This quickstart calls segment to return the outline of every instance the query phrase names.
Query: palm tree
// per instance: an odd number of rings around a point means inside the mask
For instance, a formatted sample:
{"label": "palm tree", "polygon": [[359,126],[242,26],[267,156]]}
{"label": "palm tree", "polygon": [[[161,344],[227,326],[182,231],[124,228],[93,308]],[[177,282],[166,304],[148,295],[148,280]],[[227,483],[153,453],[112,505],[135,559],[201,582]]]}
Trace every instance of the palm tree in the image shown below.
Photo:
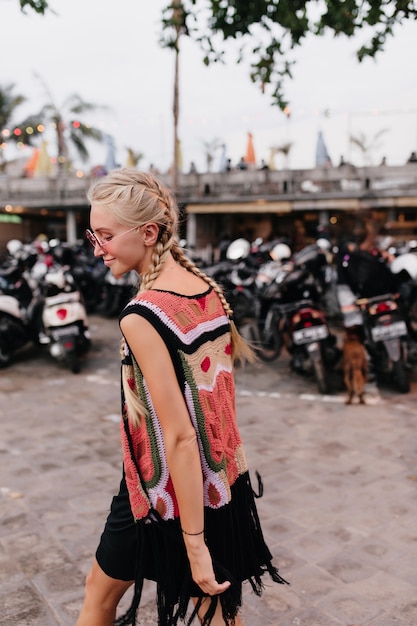
{"label": "palm tree", "polygon": [[17,123],[14,122],[16,111],[26,100],[25,96],[14,93],[15,84],[9,84],[0,88],[0,171],[4,170],[6,163],[4,155],[4,148],[6,144],[6,140],[24,144],[33,145],[33,138],[42,132],[42,127],[38,128],[41,120],[34,116],[28,117],[24,120]]}
{"label": "palm tree", "polygon": [[43,81],[42,82],[49,101],[41,110],[39,115],[45,125],[50,124],[54,128],[56,139],[58,170],[62,171],[64,167],[68,167],[71,163],[69,153],[71,145],[73,147],[80,158],[83,162],[87,161],[89,154],[86,144],[86,140],[93,140],[99,142],[105,141],[106,136],[101,130],[81,121],[78,117],[84,113],[94,111],[99,108],[106,109],[106,107],[95,105],[85,101],[78,94],[73,94],[67,97],[59,107],[55,103],[50,91]]}
{"label": "palm tree", "polygon": [[207,171],[210,172],[212,164],[214,160],[214,154],[216,150],[224,145],[220,140],[216,138],[210,141],[203,141],[205,155],[207,167]]}
{"label": "palm tree", "polygon": [[179,140],[178,133],[179,111],[179,66],[180,38],[182,34],[189,35],[187,24],[187,19],[188,15],[181,0],[172,0],[169,6],[164,9],[162,22],[164,31],[163,36],[160,41],[163,47],[167,47],[173,49],[175,54],[174,77],[173,116],[174,125],[173,162],[172,175],[173,173],[172,188],[175,194],[177,190],[178,182],[179,159],[178,150]]}
{"label": "palm tree", "polygon": [[142,152],[137,152],[133,149],[129,147],[126,147],[127,152],[128,154],[126,162],[126,166],[131,167],[138,167],[141,160],[143,159],[144,155]]}
{"label": "palm tree", "polygon": [[380,147],[381,144],[380,139],[382,135],[388,131],[388,129],[380,129],[373,137],[369,138],[362,132],[355,136],[351,134],[349,138],[352,145],[356,146],[362,153],[364,159],[365,165],[372,165],[372,152]]}

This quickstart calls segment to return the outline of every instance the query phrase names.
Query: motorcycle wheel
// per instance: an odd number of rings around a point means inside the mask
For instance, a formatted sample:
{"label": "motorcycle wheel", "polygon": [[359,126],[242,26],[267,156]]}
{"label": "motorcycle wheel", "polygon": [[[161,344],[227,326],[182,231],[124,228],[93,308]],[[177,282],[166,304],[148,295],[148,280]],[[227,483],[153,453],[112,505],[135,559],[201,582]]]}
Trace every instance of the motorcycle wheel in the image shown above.
{"label": "motorcycle wheel", "polygon": [[77,374],[80,372],[81,368],[79,355],[74,351],[73,351],[68,354],[68,362],[72,373]]}
{"label": "motorcycle wheel", "polygon": [[[21,335],[20,325],[16,324],[12,317],[5,313],[0,313],[0,368],[6,368],[11,364],[13,357],[13,353],[15,349],[25,344],[25,342]],[[12,336],[14,343],[14,350],[11,349],[9,339]]]}
{"label": "motorcycle wheel", "polygon": [[282,345],[282,338],[279,329],[278,318],[271,312],[269,312],[266,319],[263,327],[259,328],[259,337],[257,346],[257,352],[261,360],[265,362],[271,362],[277,359],[281,353]]}
{"label": "motorcycle wheel", "polygon": [[247,320],[239,327],[239,331],[252,348],[260,359],[265,362],[271,362],[276,359],[280,355],[282,344],[281,339],[277,330],[267,343],[265,341],[262,337],[262,331],[259,327],[257,320],[253,319],[251,320]]}
{"label": "motorcycle wheel", "polygon": [[316,358],[312,361],[314,376],[318,387],[319,393],[324,395],[328,393],[328,383],[325,369],[323,361],[321,358]]}
{"label": "motorcycle wheel", "polygon": [[411,331],[414,335],[417,335],[417,299],[414,299],[409,308],[409,324]]}
{"label": "motorcycle wheel", "polygon": [[398,361],[393,363],[393,376],[396,387],[400,393],[408,393],[410,390],[410,384],[405,367],[404,363],[402,361]]}
{"label": "motorcycle wheel", "polygon": [[4,339],[0,336],[0,369],[6,368],[10,365],[12,358],[12,356],[5,343]]}

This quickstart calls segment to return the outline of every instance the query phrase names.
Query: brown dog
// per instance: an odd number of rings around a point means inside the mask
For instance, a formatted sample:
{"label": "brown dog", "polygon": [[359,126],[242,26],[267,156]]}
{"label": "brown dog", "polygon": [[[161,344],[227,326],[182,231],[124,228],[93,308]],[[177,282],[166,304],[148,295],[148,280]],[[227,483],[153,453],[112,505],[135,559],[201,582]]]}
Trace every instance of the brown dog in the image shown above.
{"label": "brown dog", "polygon": [[364,396],[365,384],[367,380],[368,372],[368,361],[366,351],[358,336],[357,332],[353,329],[346,329],[343,350],[343,362],[344,380],[348,393],[346,404],[351,404],[355,394],[359,399],[359,404],[365,404]]}

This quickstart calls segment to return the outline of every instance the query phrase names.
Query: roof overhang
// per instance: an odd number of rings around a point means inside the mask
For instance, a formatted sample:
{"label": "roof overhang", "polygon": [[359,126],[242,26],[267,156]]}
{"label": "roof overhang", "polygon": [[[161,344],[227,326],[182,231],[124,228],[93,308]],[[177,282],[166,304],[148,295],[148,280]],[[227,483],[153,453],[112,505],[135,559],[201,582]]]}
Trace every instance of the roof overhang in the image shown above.
{"label": "roof overhang", "polygon": [[234,202],[228,203],[191,203],[186,205],[186,212],[190,214],[208,214],[253,213],[290,213],[293,209],[293,203],[288,201],[270,201],[259,200],[251,202],[246,202],[238,203]]}

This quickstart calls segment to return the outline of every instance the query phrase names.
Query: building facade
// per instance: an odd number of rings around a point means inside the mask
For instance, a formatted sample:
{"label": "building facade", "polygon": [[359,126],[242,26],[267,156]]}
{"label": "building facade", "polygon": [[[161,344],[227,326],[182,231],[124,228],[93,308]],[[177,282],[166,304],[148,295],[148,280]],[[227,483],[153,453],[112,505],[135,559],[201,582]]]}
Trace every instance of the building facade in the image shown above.
{"label": "building facade", "polygon": [[[417,163],[408,163],[402,166],[355,167],[347,164],[340,167],[327,167],[304,170],[252,170],[197,174],[179,174],[177,196],[181,211],[181,235],[187,242],[187,246],[208,261],[212,260],[221,242],[243,236],[251,241],[259,237],[265,240],[285,238],[295,250],[325,232],[336,238],[353,227],[358,220],[372,219],[380,231],[398,239],[417,238]],[[0,180],[0,251],[4,250],[6,242],[12,238],[28,241],[36,238],[39,234],[72,242],[82,238],[89,221],[89,207],[85,195],[92,178],[67,176],[30,178],[3,176]],[[169,175],[160,175],[169,186],[171,182]]]}

